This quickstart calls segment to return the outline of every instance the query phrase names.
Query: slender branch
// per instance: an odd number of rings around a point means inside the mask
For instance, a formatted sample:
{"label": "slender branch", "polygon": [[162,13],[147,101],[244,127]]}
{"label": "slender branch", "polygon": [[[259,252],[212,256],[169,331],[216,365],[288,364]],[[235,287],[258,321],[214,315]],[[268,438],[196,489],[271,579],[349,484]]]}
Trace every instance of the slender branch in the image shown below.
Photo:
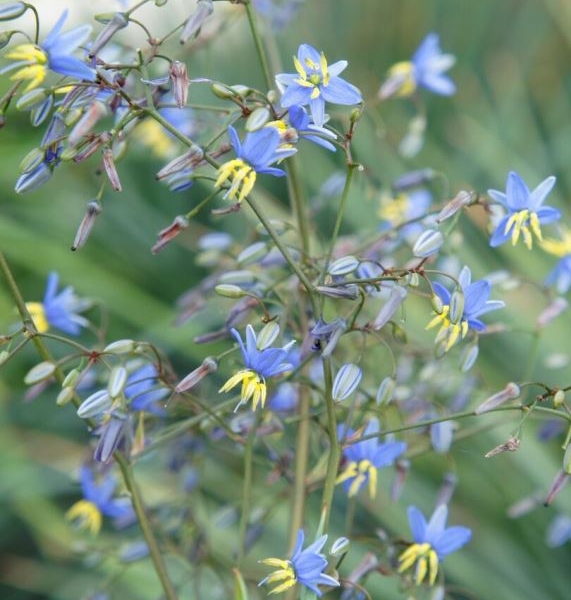
{"label": "slender branch", "polygon": [[246,538],[250,512],[253,474],[253,448],[260,417],[257,414],[247,438],[244,455],[244,473],[242,499],[241,516],[239,524],[238,547],[238,567],[240,566],[246,553]]}
{"label": "slender branch", "polygon": [[257,26],[255,13],[251,1],[244,2],[250,28],[264,77],[266,85],[269,91],[273,88],[273,82],[266,55]]}

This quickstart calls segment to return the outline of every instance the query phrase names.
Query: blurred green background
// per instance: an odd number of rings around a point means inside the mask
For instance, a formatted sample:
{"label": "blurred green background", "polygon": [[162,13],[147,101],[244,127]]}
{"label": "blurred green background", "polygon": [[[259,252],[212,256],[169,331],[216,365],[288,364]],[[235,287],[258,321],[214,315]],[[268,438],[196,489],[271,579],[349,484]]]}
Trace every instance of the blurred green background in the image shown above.
{"label": "blurred green background", "polygon": [[[376,117],[363,116],[354,141],[355,158],[367,167],[355,184],[345,232],[361,227],[370,219],[371,204],[367,197],[371,177],[387,186],[393,178],[415,168],[431,167],[447,175],[449,191],[503,189],[508,170],[517,170],[532,188],[549,175],[557,175],[557,185],[548,203],[561,209],[569,223],[571,140],[571,5],[565,0],[307,0],[287,30],[275,34],[276,54],[286,72],[299,43],[309,43],[325,52],[331,62],[346,58],[350,64],[344,76],[363,91],[367,107]],[[221,222],[205,217],[159,255],[149,253],[158,231],[201,199],[205,189],[199,185],[177,196],[154,182],[154,174],[163,164],[145,149],[133,149],[119,165],[124,193],[105,195],[104,210],[86,247],[75,253],[68,251],[88,200],[96,194],[100,177],[92,161],[77,168],[62,164],[46,186],[20,198],[12,192],[20,160],[42,137],[30,127],[27,116],[12,110],[0,135],[0,248],[8,258],[27,300],[40,300],[48,271],[57,269],[63,282],[109,307],[110,339],[129,337],[151,340],[171,355],[180,376],[196,366],[206,351],[192,343],[193,336],[209,327],[204,322],[173,326],[175,299],[205,275],[194,263],[197,236]],[[560,438],[544,444],[536,440],[534,424],[525,429],[520,451],[486,460],[482,454],[507,439],[517,422],[515,417],[482,417],[482,432],[455,444],[451,458],[428,454],[415,461],[401,503],[393,506],[383,495],[374,504],[365,499],[357,508],[356,531],[368,532],[377,527],[404,534],[407,530],[403,507],[413,502],[429,513],[444,470],[455,470],[460,481],[451,509],[451,523],[473,527],[474,538],[468,547],[445,562],[447,581],[456,588],[456,598],[504,600],[569,598],[571,545],[551,550],[545,543],[546,528],[558,511],[571,516],[570,490],[564,490],[549,509],[539,507],[521,519],[509,519],[506,509],[525,496],[544,495],[561,464]],[[56,409],[53,393],[25,403],[22,376],[37,360],[30,348],[0,373],[0,598],[66,600],[87,597],[101,577],[74,556],[85,540],[72,532],[62,517],[77,495],[77,487],[70,478],[84,454],[86,433],[71,409]],[[423,149],[414,159],[399,158],[396,148],[414,111],[406,100],[376,105],[376,94],[385,73],[394,62],[407,59],[429,31],[440,33],[442,48],[458,57],[451,73],[459,92],[449,99],[423,93],[429,129]],[[518,330],[529,330],[548,301],[537,285],[524,285],[514,291],[497,295],[509,304],[500,319],[514,326],[510,333],[483,341],[478,368],[491,390],[522,377],[531,352],[532,336]],[[240,6],[226,10],[217,2],[215,18],[227,21],[205,45],[188,56],[176,46],[179,59],[188,61],[191,77],[216,77],[223,81],[263,86],[254,50]],[[478,278],[502,267],[539,284],[557,260],[538,249],[488,248],[483,215],[475,211],[462,218],[462,236],[454,250]],[[565,314],[543,332],[535,361],[534,379],[556,385],[569,385],[570,318]],[[209,469],[203,485],[216,499],[196,502],[205,513],[235,498],[235,486],[222,484],[241,473],[239,464]],[[308,149],[300,168],[307,191],[312,194],[342,162],[342,157]],[[121,591],[116,598],[157,598],[160,594],[149,566],[144,562],[119,576]],[[163,9],[149,9],[151,27],[168,29],[187,8],[172,0]],[[256,557],[282,555],[287,537],[277,529],[268,532],[281,542],[261,542],[248,567],[256,572]],[[374,574],[367,585],[374,599],[403,597],[392,580]],[[0,325],[5,332],[15,320],[13,305],[3,282],[0,286]],[[37,2],[42,11],[73,4],[72,18],[77,20],[91,8],[90,3],[54,2]],[[212,539],[221,555],[229,557],[228,542],[213,524]],[[333,524],[343,531],[343,498]],[[208,93],[193,89],[191,101],[210,100]],[[548,368],[552,354],[564,354],[558,368]],[[317,511],[319,496],[310,497],[310,507]],[[142,465],[142,480],[152,487],[151,480]],[[166,491],[161,489],[150,493],[158,501]],[[410,316],[422,326],[424,313]],[[208,574],[202,576],[206,590],[210,580]],[[263,477],[256,486],[263,493]]]}

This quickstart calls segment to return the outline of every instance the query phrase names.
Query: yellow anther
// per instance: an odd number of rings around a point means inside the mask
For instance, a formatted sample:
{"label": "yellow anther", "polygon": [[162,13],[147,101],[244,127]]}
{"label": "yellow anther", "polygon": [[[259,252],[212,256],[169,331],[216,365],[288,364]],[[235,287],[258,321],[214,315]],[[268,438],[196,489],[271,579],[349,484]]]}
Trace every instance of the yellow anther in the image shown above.
{"label": "yellow anther", "polygon": [[38,302],[30,302],[26,303],[26,307],[33,321],[34,325],[36,329],[39,333],[46,333],[49,329],[49,323],[48,323],[43,304]]}
{"label": "yellow anther", "polygon": [[95,504],[87,500],[83,499],[72,505],[65,515],[67,520],[75,521],[80,528],[88,529],[93,535],[97,535],[101,528],[102,522],[102,514]]}
{"label": "yellow anther", "polygon": [[31,44],[24,44],[16,47],[6,54],[6,58],[17,60],[23,60],[31,62],[29,63],[42,64],[46,64],[48,60],[47,54],[42,49],[35,45]]}
{"label": "yellow anther", "polygon": [[15,72],[11,77],[11,80],[19,81],[22,80],[28,80],[29,82],[24,91],[26,92],[40,85],[45,78],[47,73],[48,55],[40,48],[32,44],[24,44],[16,47],[5,55],[6,57],[15,60],[26,61],[28,64]]}
{"label": "yellow anther", "polygon": [[253,189],[256,179],[256,174],[255,170],[241,159],[234,159],[225,163],[219,168],[218,177],[215,183],[215,187],[218,188],[231,178],[232,183],[224,198],[235,199],[240,203]]}
{"label": "yellow anther", "polygon": [[398,97],[404,97],[411,96],[415,91],[417,86],[414,74],[414,66],[412,62],[408,61],[402,61],[392,66],[388,73],[388,78],[394,82],[396,90],[394,95]]}
{"label": "yellow anther", "polygon": [[356,495],[363,484],[368,479],[370,496],[373,500],[376,494],[377,484],[377,469],[368,459],[357,462],[353,461],[348,464],[344,472],[337,477],[336,484],[341,483],[350,479],[353,479],[348,491],[348,496],[352,497]]}
{"label": "yellow anther", "polygon": [[505,224],[504,234],[507,235],[511,232],[511,237],[512,245],[516,245],[521,234],[525,245],[528,249],[532,249],[533,239],[532,233],[541,243],[542,237],[539,220],[537,213],[529,211],[528,209],[524,209],[511,215]]}
{"label": "yellow anther", "polygon": [[424,580],[428,573],[428,582],[430,586],[434,585],[438,571],[438,557],[435,551],[429,543],[424,543],[420,544],[416,543],[410,546],[403,552],[399,558],[399,564],[398,572],[402,573],[416,563],[415,577],[414,577],[416,585],[420,585]]}
{"label": "yellow anther", "polygon": [[571,254],[571,230],[564,228],[561,230],[562,240],[546,239],[541,242],[541,247],[547,252],[558,257],[562,257]]}
{"label": "yellow anther", "polygon": [[294,586],[297,582],[297,578],[291,562],[290,561],[274,558],[260,560],[261,563],[278,568],[279,570],[269,575],[263,582],[270,584],[280,581],[284,582],[269,592],[270,595],[280,593]]}
{"label": "yellow anther", "polygon": [[440,324],[440,327],[435,340],[437,344],[446,341],[444,348],[444,352],[448,352],[453,346],[459,338],[464,339],[468,332],[469,328],[468,321],[463,319],[457,323],[452,323],[449,317],[450,307],[449,305],[444,305],[441,313],[435,316],[428,324],[425,329],[428,330]]}
{"label": "yellow anther", "polygon": [[252,409],[255,411],[260,404],[263,409],[265,405],[267,394],[267,389],[265,379],[254,371],[248,369],[240,371],[234,375],[220,388],[219,393],[226,392],[241,384],[241,399],[238,406],[247,402],[252,398]]}
{"label": "yellow anther", "polygon": [[393,198],[385,195],[381,200],[381,205],[378,214],[379,218],[388,221],[393,224],[399,224],[405,221],[407,216],[407,212],[409,208],[409,198],[406,194],[402,193]]}
{"label": "yellow anther", "polygon": [[306,71],[301,63],[298,59],[298,58],[294,56],[293,60],[294,62],[294,66],[297,72],[302,80],[306,80],[307,79],[307,75]]}
{"label": "yellow anther", "polygon": [[325,53],[321,53],[320,60],[320,64],[322,76],[322,82],[324,86],[328,85],[330,79],[330,75],[328,71],[328,66],[326,58],[324,54]]}

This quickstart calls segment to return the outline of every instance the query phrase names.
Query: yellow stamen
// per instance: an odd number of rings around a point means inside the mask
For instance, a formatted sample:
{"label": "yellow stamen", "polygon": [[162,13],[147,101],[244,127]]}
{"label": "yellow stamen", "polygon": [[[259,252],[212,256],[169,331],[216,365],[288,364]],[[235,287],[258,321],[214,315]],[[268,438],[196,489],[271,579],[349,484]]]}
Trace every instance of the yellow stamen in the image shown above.
{"label": "yellow stamen", "polygon": [[8,58],[16,60],[26,61],[28,64],[15,72],[10,79],[15,81],[26,80],[30,81],[24,91],[27,92],[41,84],[47,74],[48,55],[39,47],[32,44],[24,44],[16,47],[5,55]]}
{"label": "yellow stamen", "polygon": [[392,66],[388,73],[388,78],[394,81],[396,89],[394,95],[398,97],[407,97],[412,95],[416,90],[417,85],[414,76],[414,66],[412,62],[408,61],[402,61]]}
{"label": "yellow stamen", "polygon": [[306,80],[307,78],[307,74],[303,66],[296,56],[294,56],[293,58],[294,64],[294,66],[297,72],[302,80]]}
{"label": "yellow stamen", "polygon": [[26,303],[26,307],[33,321],[34,325],[36,329],[39,333],[46,333],[49,329],[49,323],[48,323],[43,304],[38,302],[30,302]]}
{"label": "yellow stamen", "polygon": [[378,214],[379,218],[388,221],[393,224],[396,225],[403,223],[407,217],[407,212],[409,208],[409,198],[406,194],[402,193],[393,198],[387,195],[386,195],[381,198],[381,205]]}
{"label": "yellow stamen", "polygon": [[511,237],[512,245],[516,245],[521,234],[525,245],[528,249],[532,249],[533,239],[532,233],[541,243],[542,237],[539,220],[537,213],[529,211],[528,209],[524,209],[511,215],[505,225],[504,234],[507,235],[511,232]]}
{"label": "yellow stamen", "polygon": [[248,402],[252,397],[252,408],[255,412],[259,404],[264,409],[267,395],[267,389],[265,379],[255,371],[247,369],[240,371],[234,375],[220,388],[219,393],[226,392],[241,384],[241,397],[239,406]]}
{"label": "yellow stamen", "polygon": [[326,58],[324,54],[325,53],[321,53],[320,62],[321,71],[322,75],[322,81],[324,86],[328,85],[330,79],[330,75],[328,71],[328,67]]}
{"label": "yellow stamen", "polygon": [[257,175],[253,168],[241,159],[234,159],[225,163],[219,168],[218,177],[215,183],[215,187],[218,188],[231,178],[233,183],[223,197],[240,202],[251,192],[255,184]]}
{"label": "yellow stamen", "polygon": [[405,550],[398,559],[400,564],[398,570],[399,574],[410,568],[416,562],[415,581],[416,585],[420,585],[424,580],[428,573],[428,582],[430,586],[434,585],[438,571],[438,557],[435,551],[429,543],[423,543],[421,544],[415,543]]}
{"label": "yellow stamen", "polygon": [[348,496],[352,497],[356,495],[368,477],[369,483],[369,493],[371,498],[374,499],[377,487],[377,469],[369,460],[365,459],[358,463],[353,461],[348,464],[344,472],[337,477],[336,484],[341,483],[349,479],[353,479],[348,491]]}
{"label": "yellow stamen", "polygon": [[46,64],[48,60],[47,54],[42,49],[35,45],[31,44],[22,44],[9,51],[5,56],[10,59],[19,60],[23,60],[38,64]]}
{"label": "yellow stamen", "polygon": [[435,343],[438,344],[446,340],[444,351],[447,352],[451,349],[459,338],[464,339],[468,333],[469,327],[467,320],[464,319],[457,323],[452,323],[449,317],[450,307],[449,305],[444,305],[441,313],[436,315],[428,324],[425,329],[428,330],[440,324],[440,328],[435,339]]}
{"label": "yellow stamen", "polygon": [[69,521],[76,521],[79,528],[88,529],[93,535],[97,535],[101,528],[102,522],[102,514],[96,505],[88,500],[82,499],[70,507],[65,516]]}
{"label": "yellow stamen", "polygon": [[290,561],[274,558],[260,560],[261,563],[278,568],[280,569],[271,574],[265,579],[265,583],[271,584],[280,581],[284,582],[269,592],[269,595],[281,593],[294,586],[297,582],[297,578],[291,562]]}
{"label": "yellow stamen", "polygon": [[558,257],[562,257],[571,254],[571,230],[562,227],[562,240],[548,239],[541,241],[541,247],[547,252]]}

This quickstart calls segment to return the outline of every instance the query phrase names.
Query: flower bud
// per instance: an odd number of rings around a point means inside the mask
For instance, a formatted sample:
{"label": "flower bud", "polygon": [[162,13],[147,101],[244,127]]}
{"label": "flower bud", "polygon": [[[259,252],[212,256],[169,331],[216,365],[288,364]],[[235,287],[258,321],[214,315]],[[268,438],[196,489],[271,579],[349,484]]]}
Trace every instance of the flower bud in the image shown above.
{"label": "flower bud", "polygon": [[210,86],[210,88],[213,94],[217,97],[224,100],[234,99],[236,97],[236,93],[228,86],[219,83],[215,83]]}
{"label": "flower bud", "polygon": [[559,388],[553,396],[553,405],[555,408],[559,408],[564,404],[565,400],[565,391]]}
{"label": "flower bud", "polygon": [[565,299],[561,297],[557,297],[552,301],[550,305],[545,308],[540,314],[537,319],[536,324],[538,328],[542,328],[548,325],[552,321],[559,316],[568,308],[569,304]]}
{"label": "flower bud", "polygon": [[391,377],[385,377],[382,381],[377,391],[376,398],[376,402],[377,406],[382,406],[390,402],[394,391],[396,386],[396,381]]}
{"label": "flower bud", "polygon": [[330,297],[335,298],[339,298],[353,300],[357,299],[359,296],[359,290],[357,286],[352,284],[350,285],[335,287],[320,285],[315,288],[320,294]]}
{"label": "flower bud", "polygon": [[245,126],[245,130],[248,132],[252,132],[256,131],[260,129],[266,125],[270,119],[271,115],[269,109],[266,107],[259,107],[254,109],[246,121]]}
{"label": "flower bud", "polygon": [[235,271],[229,271],[222,274],[219,278],[219,283],[224,284],[230,284],[246,286],[251,286],[256,282],[256,277],[252,271],[246,270],[237,270]]}
{"label": "flower bud", "polygon": [[335,540],[332,545],[329,552],[330,556],[336,557],[340,557],[344,555],[349,551],[351,543],[349,539],[345,537],[340,537]]}
{"label": "flower bud", "polygon": [[442,314],[443,310],[443,302],[441,298],[437,294],[433,294],[431,297],[431,305],[434,311],[438,314]]}
{"label": "flower bud", "polygon": [[206,19],[212,14],[214,7],[212,0],[198,0],[197,4],[198,6],[195,12],[189,17],[184,26],[180,38],[180,43],[184,44],[192,37],[198,34],[199,31]]}
{"label": "flower bud", "polygon": [[358,268],[360,261],[352,256],[345,256],[338,259],[332,263],[328,267],[328,273],[333,276],[338,276],[345,275],[349,274],[353,272]]}
{"label": "flower bud", "polygon": [[280,333],[280,329],[279,324],[275,321],[267,322],[257,335],[256,342],[257,349],[261,351],[270,347],[276,339]]}
{"label": "flower bud", "polygon": [[267,255],[268,251],[268,245],[264,242],[257,242],[252,244],[241,251],[236,260],[241,265],[246,265],[254,263],[258,261]]}
{"label": "flower bud", "polygon": [[28,110],[36,108],[43,102],[45,101],[49,94],[45,88],[35,88],[21,96],[16,103],[16,108],[19,110]]}
{"label": "flower bud", "polygon": [[128,339],[121,339],[123,340],[118,340],[107,345],[103,350],[104,353],[108,353],[118,355],[129,354],[135,351],[136,345],[135,341]]}
{"label": "flower bud", "polygon": [[104,148],[102,155],[102,164],[110,183],[113,190],[118,192],[122,191],[122,187],[116,167],[112,149],[110,148]]}
{"label": "flower bud", "polygon": [[85,214],[78,228],[73,242],[71,248],[72,252],[84,246],[94,226],[96,218],[102,211],[102,207],[97,200],[88,201]]}
{"label": "flower bud", "polygon": [[117,366],[112,369],[109,378],[107,388],[108,393],[111,399],[116,399],[123,392],[127,379],[127,370],[122,366]]}
{"label": "flower bud", "polygon": [[62,388],[66,387],[70,387],[74,388],[78,380],[81,373],[78,369],[72,369],[65,377],[62,383]]}
{"label": "flower bud", "polygon": [[109,421],[105,424],[104,429],[94,453],[94,461],[105,463],[109,460],[123,438],[124,430],[126,422],[124,418],[114,413]]}
{"label": "flower bud", "polygon": [[193,169],[201,163],[204,157],[204,151],[198,146],[193,144],[186,153],[175,158],[165,165],[155,176],[159,181],[169,177],[174,174],[184,170]]}
{"label": "flower bud", "polygon": [[0,5],[0,21],[6,21],[18,18],[25,13],[28,8],[27,4],[23,2],[11,2],[9,3]]}
{"label": "flower bud", "polygon": [[544,506],[548,506],[552,503],[555,498],[563,488],[567,482],[569,478],[569,474],[562,470],[556,474],[556,475],[549,490],[544,502]]}
{"label": "flower bud", "polygon": [[24,383],[27,385],[33,385],[43,381],[47,379],[52,376],[56,369],[56,364],[48,361],[44,361],[36,365],[30,369],[24,378]]}
{"label": "flower bud", "polygon": [[452,324],[456,324],[462,319],[464,312],[464,292],[460,289],[455,289],[451,296],[450,301],[449,318]]}
{"label": "flower bud", "polygon": [[332,394],[333,400],[338,402],[344,400],[355,391],[361,380],[362,376],[362,371],[357,365],[351,364],[344,364],[338,372],[334,380]]}
{"label": "flower bud", "polygon": [[379,330],[385,325],[386,325],[403,303],[407,296],[407,290],[399,286],[393,286],[388,299],[379,312],[372,324],[372,328],[375,330]]}
{"label": "flower bud", "polygon": [[56,404],[59,406],[63,406],[69,403],[74,397],[75,391],[73,387],[63,387],[59,393],[56,398]]}
{"label": "flower bud", "polygon": [[432,424],[430,427],[430,432],[431,444],[436,453],[443,454],[448,452],[452,444],[455,425],[454,421],[449,420]]}
{"label": "flower bud", "polygon": [[99,390],[84,400],[77,410],[77,415],[81,418],[90,418],[105,412],[111,408],[112,402],[107,390]]}
{"label": "flower bud", "polygon": [[231,298],[236,299],[244,297],[247,294],[239,286],[232,284],[220,284],[215,286],[214,291],[219,295],[227,298]]}
{"label": "flower bud", "polygon": [[186,64],[176,60],[171,63],[169,70],[169,74],[172,84],[173,95],[178,108],[182,108],[185,107],[188,101],[188,97],[190,82],[188,77]]}
{"label": "flower bud", "polygon": [[186,217],[180,215],[175,217],[174,221],[170,225],[159,232],[157,241],[150,250],[154,255],[161,250],[177,236],[183,231],[189,227],[189,223]]}
{"label": "flower bud", "polygon": [[76,147],[83,138],[92,132],[99,120],[106,116],[108,112],[107,106],[102,102],[97,100],[90,103],[86,108],[81,118],[77,122],[70,133],[68,139],[68,145],[71,147]]}
{"label": "flower bud", "polygon": [[509,382],[504,389],[491,396],[476,408],[475,413],[478,415],[493,409],[512,399],[519,397],[520,393],[520,388],[515,382]]}
{"label": "flower bud", "polygon": [[412,250],[415,257],[422,258],[426,258],[438,252],[444,242],[444,237],[440,231],[432,229],[428,229],[420,234],[415,243]]}
{"label": "flower bud", "polygon": [[124,28],[128,25],[129,21],[128,15],[117,11],[112,17],[98,35],[89,49],[89,58],[92,58],[97,55],[102,48],[109,42],[116,32]]}
{"label": "flower bud", "polygon": [[404,488],[408,474],[410,470],[410,459],[400,458],[396,460],[394,465],[395,469],[395,475],[391,485],[389,495],[392,502],[397,502]]}
{"label": "flower bud", "polygon": [[477,344],[470,344],[463,348],[460,355],[459,366],[461,372],[465,373],[469,371],[475,363],[477,359],[479,352],[479,348]]}
{"label": "flower bud", "polygon": [[445,205],[435,219],[438,224],[454,215],[465,206],[466,206],[472,202],[477,195],[473,192],[469,192],[461,190],[456,196]]}
{"label": "flower bud", "polygon": [[194,370],[181,380],[174,390],[178,393],[180,393],[190,389],[196,385],[210,373],[216,371],[218,367],[218,363],[214,357],[206,357],[198,368]]}
{"label": "flower bud", "polygon": [[29,173],[35,169],[43,162],[45,155],[44,151],[40,148],[34,148],[26,154],[26,155],[21,161],[19,167],[19,173]]}

